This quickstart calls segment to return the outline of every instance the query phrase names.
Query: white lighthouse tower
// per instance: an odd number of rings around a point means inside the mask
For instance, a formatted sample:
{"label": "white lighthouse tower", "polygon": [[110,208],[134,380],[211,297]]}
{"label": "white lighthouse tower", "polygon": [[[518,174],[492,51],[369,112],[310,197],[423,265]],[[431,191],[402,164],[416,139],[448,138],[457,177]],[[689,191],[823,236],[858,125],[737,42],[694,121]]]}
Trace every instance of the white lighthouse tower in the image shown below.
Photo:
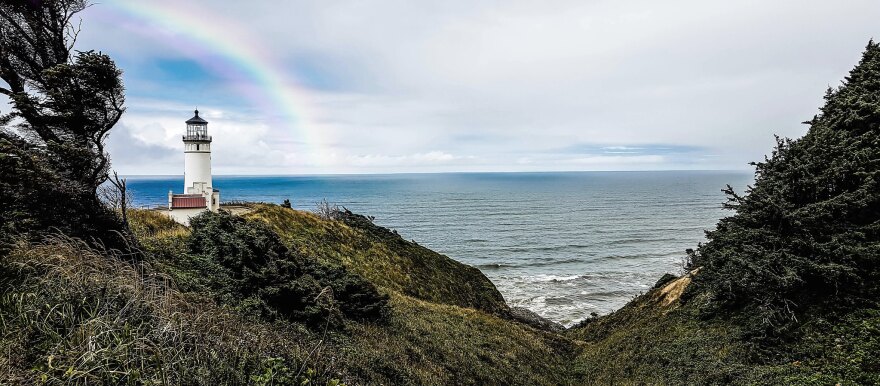
{"label": "white lighthouse tower", "polygon": [[184,193],[191,194],[198,194],[212,187],[211,160],[211,147],[212,137],[207,134],[207,124],[209,123],[199,116],[198,110],[195,110],[195,116],[186,121],[186,135],[183,136],[185,158],[184,163],[185,168],[184,177]]}
{"label": "white lighthouse tower", "polygon": [[213,188],[211,168],[211,146],[212,138],[207,132],[207,121],[200,117],[197,109],[193,118],[186,121],[186,133],[182,138],[184,145],[184,194],[178,194],[169,193],[169,215],[178,222],[188,224],[190,218],[205,210],[215,211],[219,209],[219,190]]}

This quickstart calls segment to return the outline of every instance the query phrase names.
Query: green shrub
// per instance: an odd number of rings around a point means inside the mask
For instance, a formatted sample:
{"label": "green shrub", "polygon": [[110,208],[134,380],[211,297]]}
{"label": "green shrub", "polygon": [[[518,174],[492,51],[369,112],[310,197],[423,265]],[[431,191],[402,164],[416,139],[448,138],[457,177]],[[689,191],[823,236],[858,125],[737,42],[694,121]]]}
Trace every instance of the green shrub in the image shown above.
{"label": "green shrub", "polygon": [[191,219],[192,231],[188,243],[190,253],[206,258],[220,268],[221,274],[210,280],[213,290],[226,295],[226,299],[251,299],[243,304],[256,305],[266,315],[278,314],[291,319],[302,321],[314,327],[328,325],[339,326],[343,318],[360,321],[378,321],[383,319],[387,312],[387,297],[379,293],[374,286],[359,276],[338,267],[325,266],[311,258],[297,255],[291,252],[268,226],[260,222],[251,222],[224,211],[217,213],[207,212]]}
{"label": "green shrub", "polygon": [[864,53],[862,60],[850,73],[843,85],[828,92],[821,113],[808,122],[810,129],[804,137],[796,140],[778,139],[776,149],[765,161],[756,163],[756,182],[744,196],[737,195],[729,186],[727,208],[737,211],[735,215],[721,220],[714,231],[707,232],[708,242],[691,255],[692,267],[703,267],[687,295],[708,291],[723,309],[745,309],[752,318],[752,332],[758,336],[780,336],[810,312],[826,312],[831,309],[848,309],[877,301],[880,265],[880,46],[872,41]]}
{"label": "green shrub", "polygon": [[[276,357],[271,358],[266,358],[260,366],[259,373],[251,375],[250,380],[250,384],[256,386],[291,385],[319,385],[320,383],[316,382],[316,373],[312,368],[304,369],[298,369],[289,367],[284,358]],[[346,386],[337,379],[330,379],[324,384],[327,386]]]}
{"label": "green shrub", "polygon": [[111,384],[115,385],[174,384],[198,385],[247,384],[252,375],[264,374],[264,363],[270,358],[281,358],[295,368],[305,367],[303,358],[322,375],[332,373],[324,364],[333,363],[319,352],[311,354],[319,343],[293,329],[253,321],[222,309],[205,297],[180,293],[168,278],[158,273],[148,264],[132,265],[113,253],[95,250],[76,240],[56,237],[38,245],[21,244],[7,255],[0,256],[0,384]]}
{"label": "green shrub", "polygon": [[252,221],[264,223],[282,237],[287,245],[299,255],[312,257],[322,263],[332,266],[341,266],[350,272],[356,273],[387,293],[396,292],[428,301],[478,309],[501,315],[508,313],[508,308],[502,296],[491,281],[478,269],[464,264],[399,236],[396,232],[374,224],[370,218],[330,206],[326,213],[332,220],[309,212],[285,209],[276,205],[252,204],[243,216]]}

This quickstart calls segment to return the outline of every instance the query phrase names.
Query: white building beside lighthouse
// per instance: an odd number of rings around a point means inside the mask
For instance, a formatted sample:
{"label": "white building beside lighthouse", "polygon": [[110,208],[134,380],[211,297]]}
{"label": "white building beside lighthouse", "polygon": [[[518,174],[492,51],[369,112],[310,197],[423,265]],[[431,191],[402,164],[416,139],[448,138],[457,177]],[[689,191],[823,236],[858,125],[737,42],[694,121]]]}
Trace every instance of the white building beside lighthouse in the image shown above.
{"label": "white building beside lighthouse", "polygon": [[175,194],[169,190],[168,201],[168,210],[169,216],[179,223],[188,224],[190,218],[204,211],[218,211],[220,204],[219,190],[213,188],[211,169],[211,146],[212,138],[207,132],[207,121],[200,117],[198,110],[195,110],[195,116],[186,121],[186,133],[182,138],[184,145],[184,187],[183,194]]}

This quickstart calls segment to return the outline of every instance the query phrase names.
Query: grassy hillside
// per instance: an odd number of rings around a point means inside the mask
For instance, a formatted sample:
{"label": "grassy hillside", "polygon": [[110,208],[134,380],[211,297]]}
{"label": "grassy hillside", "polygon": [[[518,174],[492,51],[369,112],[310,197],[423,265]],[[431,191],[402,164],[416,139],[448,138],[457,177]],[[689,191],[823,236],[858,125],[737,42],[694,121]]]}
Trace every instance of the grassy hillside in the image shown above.
{"label": "grassy hillside", "polygon": [[0,286],[3,294],[0,298],[0,384],[242,384],[253,382],[268,372],[272,362],[298,363],[325,373],[332,362],[321,355],[309,355],[310,348],[320,344],[309,332],[294,325],[270,325],[224,309],[198,293],[183,293],[175,288],[174,282],[148,264],[137,266],[124,262],[127,258],[104,251],[96,251],[78,241],[56,237],[36,246],[21,244],[0,261]]}
{"label": "grassy hillside", "polygon": [[[348,384],[533,384],[566,384],[569,364],[576,347],[568,338],[513,322],[496,312],[446,303],[480,298],[479,294],[466,294],[439,302],[424,300],[384,287],[391,294],[387,319],[373,322],[346,321],[340,327],[312,326],[305,321],[255,313],[251,300],[237,301],[223,297],[213,278],[224,276],[222,269],[187,246],[194,230],[178,225],[157,212],[133,210],[128,218],[146,257],[145,263],[126,262],[126,258],[67,240],[30,246],[23,244],[2,260],[4,297],[0,307],[4,333],[0,346],[5,354],[0,369],[7,381],[46,379],[49,384],[82,382],[218,384],[235,383],[293,384],[294,380],[308,379],[317,384],[338,380]],[[249,221],[272,224],[263,213],[280,213],[285,224],[290,219],[301,221],[298,228],[287,228],[286,236],[325,251],[357,251],[359,245],[369,245],[373,258],[380,258],[376,251],[393,251],[392,258],[405,259],[410,248],[418,253],[419,261],[397,271],[400,275],[429,276],[416,271],[424,266],[427,272],[467,266],[447,263],[448,258],[402,240],[384,241],[339,220],[326,220],[308,213],[266,205],[255,205]],[[443,295],[468,281],[442,276],[448,282],[435,292]],[[427,290],[443,281],[422,284]],[[351,267],[363,260],[350,259]],[[490,286],[489,298],[498,292]]]}
{"label": "grassy hillside", "polygon": [[681,290],[691,279],[685,276],[653,290],[635,299],[621,309],[607,316],[584,322],[566,332],[566,336],[583,342],[583,349],[573,364],[574,371],[584,383],[594,384],[629,383],[666,384],[721,384],[740,379],[748,373],[749,349],[738,340],[736,322],[703,321],[691,308],[681,306],[678,300]]}
{"label": "grassy hillside", "polygon": [[[863,309],[833,318],[814,318],[800,327],[798,337],[784,344],[784,349],[771,352],[742,337],[746,316],[717,318],[703,312],[700,299],[680,302],[694,277],[670,278],[615,313],[587,321],[561,334],[537,330],[484,310],[417,298],[383,286],[390,295],[388,318],[373,322],[346,321],[339,327],[314,326],[302,320],[253,313],[253,304],[219,297],[209,277],[223,272],[187,247],[192,231],[168,220],[156,212],[132,211],[132,227],[142,245],[145,262],[133,264],[124,256],[94,249],[70,239],[58,238],[31,245],[21,243],[0,261],[2,337],[0,341],[0,382],[92,383],[295,384],[308,379],[315,385],[340,381],[349,384],[727,384],[870,384],[880,382],[880,364],[875,354],[880,348],[880,310]],[[270,224],[275,221],[264,213],[276,213],[287,225],[285,238],[322,251],[354,252],[359,244],[386,251],[399,250],[340,220],[326,220],[308,213],[258,204],[249,221]],[[425,253],[422,257],[444,259],[443,255]],[[353,268],[362,260],[350,259],[346,264]],[[419,265],[407,266],[415,276]]]}
{"label": "grassy hillside", "polygon": [[410,241],[405,240],[392,231],[375,225],[363,216],[342,212],[338,221],[323,220],[315,214],[281,207],[276,205],[254,204],[244,217],[252,220],[265,222],[294,250],[328,264],[341,265],[361,275],[381,288],[427,301],[479,309],[492,313],[504,314],[508,310],[502,296],[495,287],[478,269],[466,265]]}
{"label": "grassy hillside", "polygon": [[389,324],[384,326],[360,325],[354,332],[351,346],[346,350],[348,366],[358,369],[357,374],[369,384],[488,384],[555,385],[569,383],[568,366],[575,347],[568,339],[548,332],[543,332],[478,310],[428,302],[396,294],[392,299],[393,316]]}
{"label": "grassy hillside", "polygon": [[856,311],[833,320],[817,318],[797,329],[797,337],[778,346],[771,352],[761,345],[743,338],[743,331],[748,324],[749,315],[734,315],[722,318],[708,316],[700,307],[706,299],[681,304],[679,297],[690,283],[691,275],[687,275],[653,289],[612,314],[582,323],[566,332],[566,336],[582,343],[582,349],[572,364],[572,373],[579,384],[709,384],[863,385],[880,383],[880,359],[874,354],[880,350],[880,310],[868,309]]}

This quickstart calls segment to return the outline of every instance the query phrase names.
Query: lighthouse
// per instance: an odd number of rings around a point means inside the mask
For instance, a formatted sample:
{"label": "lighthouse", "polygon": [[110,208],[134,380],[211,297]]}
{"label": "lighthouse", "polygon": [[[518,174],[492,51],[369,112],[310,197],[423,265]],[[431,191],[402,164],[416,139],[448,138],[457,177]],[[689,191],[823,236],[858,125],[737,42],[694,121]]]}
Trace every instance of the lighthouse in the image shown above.
{"label": "lighthouse", "polygon": [[182,137],[184,145],[184,151],[185,155],[184,164],[184,193],[191,194],[198,194],[212,187],[211,162],[211,148],[212,137],[207,134],[207,126],[208,122],[199,116],[199,111],[195,109],[195,115],[186,122],[186,134]]}
{"label": "lighthouse", "polygon": [[211,146],[212,138],[207,131],[208,122],[199,116],[199,111],[195,110],[195,115],[186,122],[186,131],[182,138],[184,146],[184,179],[183,194],[175,194],[170,190],[168,197],[168,213],[174,220],[187,225],[190,218],[204,211],[217,211],[219,207],[219,190],[213,188],[211,168]]}

